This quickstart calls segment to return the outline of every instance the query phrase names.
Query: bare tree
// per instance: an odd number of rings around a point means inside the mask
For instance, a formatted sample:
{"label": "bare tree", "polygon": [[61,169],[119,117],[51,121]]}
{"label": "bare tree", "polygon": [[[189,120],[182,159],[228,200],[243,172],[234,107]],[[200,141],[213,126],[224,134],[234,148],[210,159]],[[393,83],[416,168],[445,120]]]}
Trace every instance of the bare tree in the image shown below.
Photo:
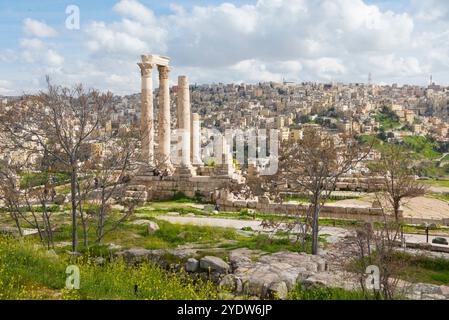
{"label": "bare tree", "polygon": [[381,154],[381,159],[373,163],[370,167],[373,174],[381,179],[381,189],[378,195],[380,202],[386,202],[391,206],[396,222],[399,222],[401,217],[400,210],[401,205],[404,200],[424,195],[427,190],[426,186],[416,180],[414,173],[415,162],[413,159],[413,155],[408,152],[399,146],[395,145],[387,145],[383,147]]}
{"label": "bare tree", "polygon": [[13,145],[18,149],[31,151],[42,154],[44,159],[53,165],[60,165],[62,169],[70,174],[70,193],[72,224],[72,250],[76,252],[78,245],[77,214],[79,169],[82,162],[83,147],[87,144],[94,132],[98,130],[112,101],[111,93],[102,94],[95,90],[86,90],[80,85],[70,89],[52,85],[47,77],[48,89],[35,96],[25,96],[20,108],[15,107],[8,110],[0,116],[0,124],[1,130]]}
{"label": "bare tree", "polygon": [[[3,159],[0,163],[0,198],[5,204],[10,216],[15,223],[20,237],[24,236],[23,226],[27,226],[37,229],[40,239],[43,245],[49,248],[53,248],[53,237],[51,219],[51,213],[48,207],[50,192],[49,181],[45,181],[43,185],[35,186],[28,181],[21,181],[19,173],[27,173],[28,166],[20,165],[16,162],[8,162]],[[31,217],[26,214],[30,213]]]}
{"label": "bare tree", "polygon": [[[80,201],[79,206],[80,215],[82,222],[84,233],[84,243],[87,248],[87,233],[88,217],[95,225],[96,243],[100,243],[107,232],[115,229],[132,214],[133,210],[128,209],[123,213],[119,215],[113,214],[110,204],[118,194],[122,194],[127,184],[135,173],[137,169],[137,164],[138,156],[136,152],[136,141],[132,136],[130,132],[123,131],[117,132],[103,133],[95,139],[95,144],[98,148],[100,154],[94,155],[84,163],[82,174],[83,178],[78,185],[78,192]],[[93,208],[84,212],[84,204],[94,206]],[[107,223],[111,224],[107,231],[105,229]]]}
{"label": "bare tree", "polygon": [[2,200],[11,218],[14,222],[17,228],[19,236],[21,237],[23,236],[22,223],[23,213],[21,209],[21,205],[19,185],[19,180],[16,174],[9,165],[3,160],[0,164],[0,200]]}
{"label": "bare tree", "polygon": [[[351,258],[351,263],[354,262],[350,267],[358,276],[362,290],[365,294],[373,294],[379,298],[388,299],[393,299],[398,295],[400,282],[399,275],[403,273],[406,263],[397,252],[399,241],[401,237],[400,224],[390,218],[392,216],[388,209],[382,208],[382,213],[383,220],[376,224],[376,229],[372,223],[367,223],[356,231],[356,235],[349,251],[352,253],[352,257],[355,257],[355,261]],[[367,268],[371,266],[377,267],[379,272],[378,287],[374,286],[370,287],[366,287]]]}
{"label": "bare tree", "polygon": [[319,219],[321,210],[324,204],[328,201],[340,178],[356,167],[360,162],[366,158],[371,149],[365,145],[361,145],[354,136],[342,135],[332,135],[322,130],[312,127],[304,130],[302,139],[295,143],[287,142],[282,146],[279,170],[278,171],[278,180],[287,184],[296,185],[308,196],[310,204],[306,215],[306,219],[311,219],[310,223],[312,236],[312,254],[317,254],[318,248]]}

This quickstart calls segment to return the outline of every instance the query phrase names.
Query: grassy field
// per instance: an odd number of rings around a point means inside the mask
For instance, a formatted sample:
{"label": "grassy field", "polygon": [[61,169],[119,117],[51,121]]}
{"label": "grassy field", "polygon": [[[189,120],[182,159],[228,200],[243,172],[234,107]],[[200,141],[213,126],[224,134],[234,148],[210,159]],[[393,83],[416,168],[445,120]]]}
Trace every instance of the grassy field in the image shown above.
{"label": "grassy field", "polygon": [[404,263],[404,268],[400,274],[401,278],[405,280],[413,282],[417,282],[430,283],[438,285],[449,285],[449,260],[441,258],[433,258],[422,256],[411,256],[407,254],[398,254],[398,257],[407,263]]}
{"label": "grassy field", "polygon": [[[310,238],[304,248],[285,232],[279,232],[271,235],[246,228],[242,230],[227,228],[174,224],[158,219],[158,215],[166,215],[170,212],[175,212],[181,216],[189,214],[200,217],[211,217],[249,220],[256,219],[260,221],[265,220],[293,221],[294,217],[285,218],[278,214],[263,214],[249,211],[212,213],[214,206],[180,199],[172,201],[151,203],[137,209],[136,215],[105,236],[101,245],[94,244],[95,234],[94,228],[89,231],[90,248],[84,248],[81,244],[79,249],[84,255],[84,259],[75,261],[69,259],[67,253],[70,249],[71,232],[70,215],[64,212],[67,208],[63,206],[53,208],[53,218],[57,231],[54,236],[58,245],[54,251],[42,251],[37,235],[29,236],[22,242],[0,237],[0,299],[215,299],[218,295],[217,288],[207,282],[193,282],[183,273],[174,274],[148,262],[137,267],[129,268],[120,260],[110,261],[112,255],[109,244],[121,245],[121,250],[134,247],[150,249],[163,249],[176,248],[181,245],[190,245],[200,250],[199,255],[209,253],[226,258],[230,249],[247,248],[271,253],[286,250],[296,252],[310,252]],[[449,260],[406,256],[404,268],[401,278],[413,282],[423,282],[449,286]],[[338,289],[324,289],[304,290],[297,288],[291,295],[291,299],[312,300],[348,300],[371,299],[358,292],[350,292]],[[82,289],[72,293],[63,289],[66,277],[65,269],[69,264],[75,264],[81,268]],[[339,226],[353,228],[359,225],[358,221],[322,218],[319,224],[323,226]],[[134,220],[148,220],[156,222],[160,227],[156,232],[149,234],[146,226],[133,224]],[[0,226],[12,226],[11,218],[6,214],[0,214]],[[405,226],[404,231],[411,233],[424,233],[420,226]],[[96,256],[101,256],[109,262],[101,267],[92,262]],[[321,248],[328,248],[325,234],[319,238]],[[79,239],[82,244],[82,231],[79,227]],[[120,208],[114,208],[113,214],[119,214]],[[444,200],[448,200],[447,196],[437,195]],[[441,228],[432,231],[441,233]],[[138,291],[133,290],[137,284]],[[109,223],[106,229],[112,228]]]}
{"label": "grassy field", "polygon": [[444,201],[445,201],[449,202],[449,195],[447,194],[432,194],[431,197],[437,199]]}
{"label": "grassy field", "polygon": [[438,143],[429,141],[430,140],[423,136],[409,136],[404,138],[404,143],[406,147],[417,154],[429,159],[435,159],[439,158],[443,155],[437,151]]}
{"label": "grassy field", "polygon": [[[109,261],[100,267],[87,257],[83,259],[71,260],[67,257],[58,257],[50,252],[38,249],[32,243],[26,242],[20,243],[14,240],[0,237],[0,300],[9,299],[49,299],[78,300],[109,299],[144,300],[169,300],[173,299],[190,300],[217,299],[221,297],[222,292],[211,282],[199,280],[194,281],[185,274],[179,272],[175,274],[150,263],[144,263],[133,267],[126,265],[121,259]],[[361,300],[368,299],[363,294],[339,289],[332,289],[320,288],[309,290],[304,290],[299,286],[290,294],[289,299],[296,300]],[[65,290],[66,268],[70,265],[77,265],[80,270],[80,290]]]}
{"label": "grassy field", "polygon": [[[39,249],[33,244],[26,242],[20,243],[15,240],[0,237],[0,300],[9,299],[155,299],[216,299],[218,292],[214,285],[210,282],[194,281],[182,273],[174,274],[150,263],[144,263],[135,267],[129,267],[121,260],[115,260],[107,263],[101,267],[92,262],[89,258],[79,259],[75,261],[65,257],[58,257],[50,252]],[[80,268],[80,290],[69,291],[65,289],[66,273],[67,266],[74,264]]]}
{"label": "grassy field", "polygon": [[375,300],[375,296],[367,295],[360,291],[350,291],[339,288],[315,288],[304,290],[299,284],[290,294],[289,298],[292,300]]}
{"label": "grassy field", "polygon": [[[138,247],[149,249],[153,249],[174,248],[179,245],[190,243],[194,243],[204,246],[212,246],[227,240],[235,240],[237,237],[236,230],[227,228],[189,225],[172,224],[168,222],[150,218],[146,219],[154,221],[159,225],[159,230],[152,234],[148,234],[146,226],[142,225],[134,225],[130,223],[135,219],[147,220],[143,218],[136,218],[126,223],[121,225],[112,232],[108,233],[103,239],[103,243],[113,243],[121,246],[125,248]],[[69,242],[71,238],[71,225],[64,225],[61,231],[55,234],[55,241],[60,242]],[[92,244],[95,238],[93,229],[89,234],[90,243]],[[79,230],[79,239],[83,239],[82,230]]]}
{"label": "grassy field", "polygon": [[376,121],[378,121],[381,127],[386,131],[396,128],[397,128],[401,126],[401,124],[398,117],[392,112],[386,109],[382,111],[384,112],[379,112],[375,117]]}
{"label": "grassy field", "polygon": [[449,180],[422,180],[421,182],[432,187],[440,187],[449,188]]}

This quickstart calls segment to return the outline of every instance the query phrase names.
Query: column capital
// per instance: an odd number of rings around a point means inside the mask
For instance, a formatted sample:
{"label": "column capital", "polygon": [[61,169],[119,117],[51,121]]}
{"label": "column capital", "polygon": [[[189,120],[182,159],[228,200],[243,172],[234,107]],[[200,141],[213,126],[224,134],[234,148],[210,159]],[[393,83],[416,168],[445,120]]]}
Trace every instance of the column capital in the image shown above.
{"label": "column capital", "polygon": [[171,71],[169,67],[168,66],[158,65],[159,79],[164,80],[168,80],[169,78],[169,72]]}
{"label": "column capital", "polygon": [[141,76],[143,77],[147,77],[151,76],[152,71],[153,67],[154,66],[150,63],[146,63],[145,62],[141,63],[138,63],[139,68],[140,66],[141,72]]}

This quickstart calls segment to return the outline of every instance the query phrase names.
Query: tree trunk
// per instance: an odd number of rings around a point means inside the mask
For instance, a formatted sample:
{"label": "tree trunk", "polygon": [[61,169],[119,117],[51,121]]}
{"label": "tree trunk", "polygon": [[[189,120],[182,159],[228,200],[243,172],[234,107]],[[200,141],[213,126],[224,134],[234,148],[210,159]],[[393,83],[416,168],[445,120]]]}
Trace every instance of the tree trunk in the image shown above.
{"label": "tree trunk", "polygon": [[88,248],[88,240],[87,223],[85,213],[84,215],[83,204],[84,198],[81,192],[80,185],[81,184],[77,183],[77,190],[79,199],[78,203],[80,216],[82,226],[83,234],[83,244],[85,248]]}
{"label": "tree trunk", "polygon": [[394,206],[393,210],[394,208],[395,222],[398,223],[399,223],[400,218],[401,218],[399,213],[400,209],[400,200],[396,200],[395,198],[394,202]]}
{"label": "tree trunk", "polygon": [[311,251],[312,255],[314,255],[318,254],[318,242],[319,222],[319,202],[317,201],[313,204],[314,208],[313,214],[312,237],[312,246]]}
{"label": "tree trunk", "polygon": [[[14,220],[17,227],[18,231],[20,237],[23,237],[23,232],[20,221],[17,214],[13,213],[11,212],[13,211],[11,211],[10,215],[13,219]],[[9,210],[14,210],[10,207],[11,209]]]}
{"label": "tree trunk", "polygon": [[46,222],[46,225],[48,229],[47,235],[48,239],[48,248],[50,249],[54,248],[53,235],[52,225],[50,219],[48,212],[45,209],[45,212],[43,214],[43,220],[47,221]]}
{"label": "tree trunk", "polygon": [[81,203],[79,203],[79,209],[80,215],[83,231],[83,244],[85,248],[88,248],[88,240],[87,223],[86,218],[84,214],[83,208]]}
{"label": "tree trunk", "polygon": [[103,239],[103,235],[105,220],[105,191],[103,186],[102,190],[101,199],[101,206],[99,212],[99,220],[97,236],[97,243],[101,243],[102,237]]}
{"label": "tree trunk", "polygon": [[71,195],[72,217],[72,251],[77,252],[78,240],[77,219],[77,205],[76,200],[77,190],[76,185],[77,179],[77,175],[76,164],[72,164],[71,179]]}

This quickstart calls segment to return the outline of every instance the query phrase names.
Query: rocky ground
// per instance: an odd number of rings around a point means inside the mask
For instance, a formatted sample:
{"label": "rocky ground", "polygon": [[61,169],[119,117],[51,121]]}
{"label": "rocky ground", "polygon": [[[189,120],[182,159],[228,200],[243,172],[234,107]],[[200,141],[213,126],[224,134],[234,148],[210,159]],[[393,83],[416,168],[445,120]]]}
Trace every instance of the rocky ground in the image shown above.
{"label": "rocky ground", "polygon": [[[147,259],[176,270],[184,270],[196,276],[210,279],[228,292],[226,298],[236,299],[240,297],[288,299],[290,293],[298,283],[305,289],[320,287],[339,288],[347,290],[356,290],[360,287],[357,275],[344,271],[341,265],[341,260],[345,258],[338,251],[340,246],[336,245],[332,250],[321,251],[319,255],[313,256],[308,254],[283,251],[269,254],[257,250],[241,249],[232,250],[225,253],[226,258],[210,255],[202,256],[201,250],[190,248],[185,248],[173,250],[148,250],[136,248],[115,253],[132,264]],[[401,281],[400,288],[405,298],[420,300],[449,300],[449,287],[422,283],[412,284]],[[216,252],[223,257],[224,251]]]}

